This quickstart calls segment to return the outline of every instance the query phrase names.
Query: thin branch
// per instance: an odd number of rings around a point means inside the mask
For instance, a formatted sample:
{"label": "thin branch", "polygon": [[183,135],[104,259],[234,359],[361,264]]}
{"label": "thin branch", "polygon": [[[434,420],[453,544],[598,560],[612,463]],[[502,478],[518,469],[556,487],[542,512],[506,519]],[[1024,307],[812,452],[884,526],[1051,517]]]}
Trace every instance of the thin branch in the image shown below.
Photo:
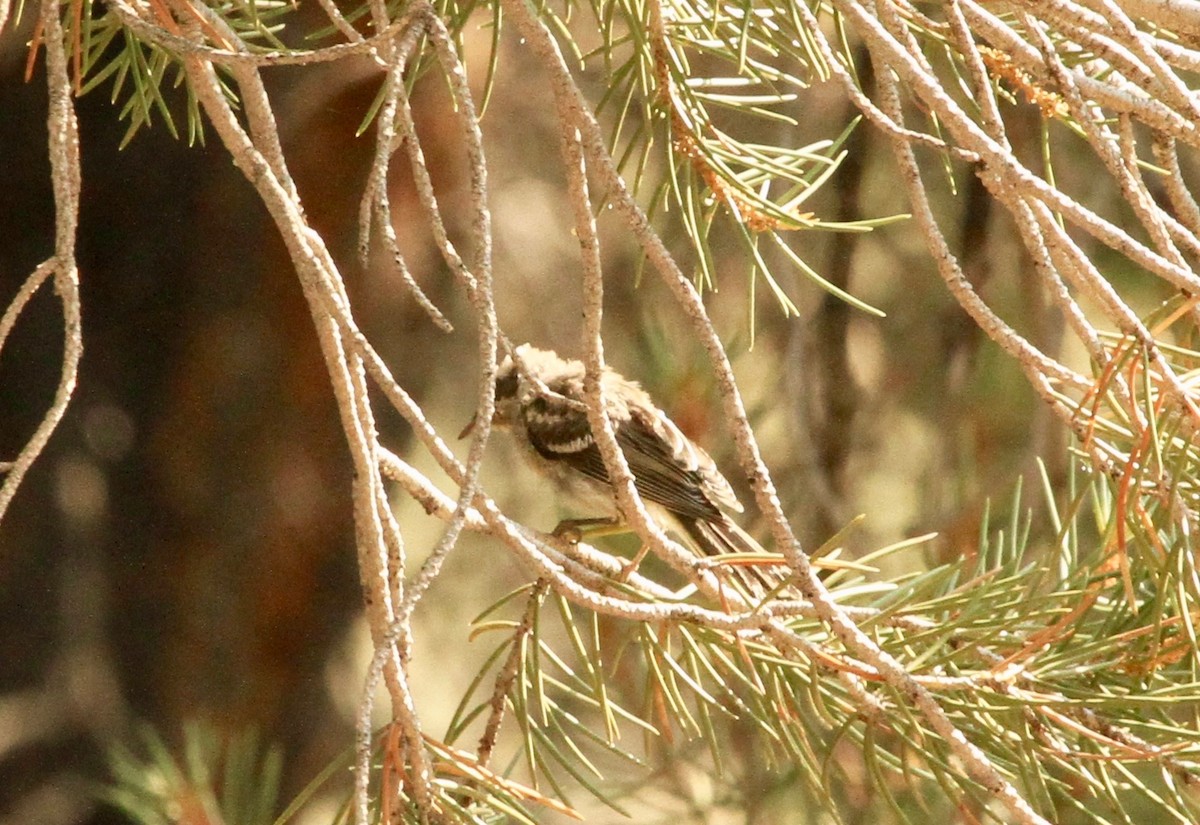
{"label": "thin branch", "polygon": [[[242,129],[221,90],[211,65],[194,56],[187,56],[184,62],[198,99],[236,162],[256,189],[281,232],[309,303],[356,470],[353,494],[359,561],[369,618],[381,662],[385,663],[393,714],[404,730],[408,763],[407,779],[419,811],[431,812],[430,775],[425,761],[419,723],[404,671],[405,663],[394,643],[397,634],[390,632],[395,620],[392,581],[401,571],[388,571],[388,546],[375,492],[380,483],[373,428],[358,367],[347,358],[337,318],[328,311],[330,306],[346,306],[345,292],[339,272],[321,238],[308,227],[275,137],[266,140],[265,146],[257,146]],[[265,119],[269,106],[263,102],[247,108],[255,135],[262,135],[275,127]],[[244,75],[243,93],[260,94],[261,86],[256,75]],[[359,730],[359,744],[369,743],[369,731]],[[358,813],[365,817],[365,800],[359,799]]]}
{"label": "thin branch", "polygon": [[0,345],[7,335],[24,305],[49,272],[53,271],[55,288],[62,305],[64,350],[60,378],[52,403],[32,435],[14,459],[6,465],[3,482],[0,486],[0,520],[4,516],[25,474],[42,451],[64,415],[75,389],[83,347],[78,269],[75,253],[81,183],[78,128],[74,109],[58,3],[54,0],[41,0],[40,15],[46,49],[47,83],[49,100],[48,143],[55,208],[55,256],[37,268],[26,280],[0,321]]}

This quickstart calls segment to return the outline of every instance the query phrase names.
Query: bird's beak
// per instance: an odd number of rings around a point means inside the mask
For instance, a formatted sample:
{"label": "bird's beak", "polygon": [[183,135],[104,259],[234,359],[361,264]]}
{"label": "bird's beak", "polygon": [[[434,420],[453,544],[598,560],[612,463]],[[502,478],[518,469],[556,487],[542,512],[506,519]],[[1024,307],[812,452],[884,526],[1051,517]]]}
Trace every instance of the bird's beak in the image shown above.
{"label": "bird's beak", "polygon": [[458,435],[458,439],[460,440],[471,434],[475,428],[477,423],[477,417],[473,416],[467,424]]}

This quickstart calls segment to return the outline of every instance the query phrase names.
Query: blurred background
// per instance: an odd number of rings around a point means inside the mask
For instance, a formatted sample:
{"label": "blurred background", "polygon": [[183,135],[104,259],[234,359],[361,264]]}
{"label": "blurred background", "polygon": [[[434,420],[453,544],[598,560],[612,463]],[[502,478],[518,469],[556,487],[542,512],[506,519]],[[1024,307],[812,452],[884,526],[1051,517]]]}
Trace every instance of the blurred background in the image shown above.
{"label": "blurred background", "polygon": [[[352,543],[348,461],[312,323],[278,236],[245,180],[211,132],[204,147],[173,139],[159,121],[119,149],[125,130],[104,87],[78,101],[84,173],[80,240],[85,350],[78,390],[66,418],[25,480],[0,532],[0,824],[124,822],[91,793],[107,776],[105,752],[145,721],[175,746],[185,721],[203,719],[227,733],[252,727],[284,749],[283,798],[288,798],[348,745],[369,654]],[[853,554],[932,530],[941,534],[912,563],[936,562],[970,550],[988,497],[1005,497],[1041,454],[1054,476],[1064,471],[1064,443],[1014,367],[989,345],[946,293],[912,227],[901,222],[867,234],[805,233],[793,247],[826,277],[889,314],[878,320],[831,298],[799,274],[783,284],[801,314],[787,319],[760,283],[752,311],[747,261],[731,237],[714,241],[720,281],[707,300],[731,355],[782,499],[805,546],[815,547],[861,512],[869,517],[848,543]],[[432,245],[402,162],[395,163],[391,198],[410,269],[458,328],[450,336],[435,330],[382,259],[364,269],[356,260],[357,212],[373,141],[354,134],[380,83],[368,63],[351,61],[267,73],[290,165],[311,218],[341,265],[361,324],[402,383],[449,438],[471,416],[475,354],[470,309]],[[509,42],[485,120],[502,326],[511,337],[577,356],[580,307],[576,259],[547,94],[536,67]],[[607,346],[612,365],[642,382],[690,435],[709,448],[743,495],[703,355],[670,298],[615,220],[604,221]],[[0,42],[0,305],[52,250],[54,217],[45,147],[46,99],[42,66],[24,83],[29,16]],[[462,652],[468,619],[528,576],[499,548],[467,537],[422,607],[415,664],[418,695],[434,731],[474,671]],[[1056,331],[1023,269],[1007,223],[992,214],[973,177],[936,203],[960,229],[956,242],[971,280],[1017,328],[1053,353]],[[46,287],[27,309],[0,356],[0,458],[10,459],[33,431],[53,395],[61,354],[61,313]],[[888,147],[862,128],[849,139],[850,159],[809,208],[830,221],[904,213]],[[443,86],[428,77],[416,87],[417,120],[445,214],[464,215],[465,163]],[[513,514],[549,529],[560,512],[512,463],[508,444],[497,438],[488,471],[488,487]],[[855,114],[831,83],[803,94],[794,145],[837,136]],[[438,526],[398,494],[396,504],[414,563],[430,548]],[[378,406],[389,445],[424,469],[432,463],[410,449],[410,432]],[[484,55],[490,33],[474,30],[467,54]],[[1016,149],[1036,155],[1038,115],[1029,111],[1030,144]],[[688,252],[669,220],[663,225],[674,250]],[[595,92],[603,78],[583,73]]]}

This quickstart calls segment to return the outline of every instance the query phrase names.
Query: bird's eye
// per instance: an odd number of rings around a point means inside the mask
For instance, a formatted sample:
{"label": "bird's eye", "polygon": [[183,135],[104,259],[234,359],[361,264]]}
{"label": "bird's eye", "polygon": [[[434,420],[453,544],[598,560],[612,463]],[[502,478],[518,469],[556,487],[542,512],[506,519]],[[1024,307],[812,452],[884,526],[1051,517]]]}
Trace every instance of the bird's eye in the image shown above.
{"label": "bird's eye", "polygon": [[515,397],[518,390],[518,378],[517,373],[513,372],[498,377],[496,383],[496,397],[499,399],[506,399]]}

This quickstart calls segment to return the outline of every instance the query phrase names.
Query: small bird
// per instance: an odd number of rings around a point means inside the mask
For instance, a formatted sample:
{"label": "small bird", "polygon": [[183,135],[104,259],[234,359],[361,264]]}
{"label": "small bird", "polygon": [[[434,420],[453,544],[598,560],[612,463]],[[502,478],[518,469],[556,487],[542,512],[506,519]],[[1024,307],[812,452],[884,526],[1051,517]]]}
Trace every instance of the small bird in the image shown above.
{"label": "small bird", "polygon": [[[665,529],[672,530],[691,548],[707,555],[747,552],[764,553],[760,545],[730,519],[725,510],[743,511],[731,487],[710,456],[682,432],[639,385],[606,367],[601,378],[609,419],[647,511]],[[540,381],[544,389],[526,377],[511,356],[502,363],[497,374],[494,425],[511,432],[529,463],[570,495],[605,515],[599,518],[569,520],[559,524],[555,534],[580,536],[579,527],[592,525],[623,526],[625,521],[617,508],[609,476],[588,421],[584,395],[585,364],[559,357],[556,353],[523,344],[515,352],[527,375]],[[472,419],[461,435],[469,433],[476,423]]]}

